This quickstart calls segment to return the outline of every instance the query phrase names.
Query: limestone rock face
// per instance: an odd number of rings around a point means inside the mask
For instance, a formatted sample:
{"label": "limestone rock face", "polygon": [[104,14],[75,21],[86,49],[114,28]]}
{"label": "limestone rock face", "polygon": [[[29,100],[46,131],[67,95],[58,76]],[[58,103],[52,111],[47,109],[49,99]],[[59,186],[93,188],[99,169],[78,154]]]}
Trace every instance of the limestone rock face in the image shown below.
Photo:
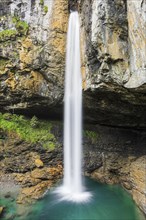
{"label": "limestone rock face", "polygon": [[[66,38],[68,6],[67,2],[64,0],[47,1],[47,0],[42,1],[38,0],[34,1],[21,1],[17,0],[12,2],[5,1],[5,4],[1,3],[1,14],[0,21],[1,25],[0,30],[0,44],[1,48],[0,53],[0,110],[16,110],[36,114],[42,108],[42,116],[49,109],[51,113],[52,106],[58,106],[62,103],[63,95],[64,70],[65,52],[65,46]],[[5,5],[8,4],[6,11],[5,9]]]}
{"label": "limestone rock face", "polygon": [[128,18],[128,24],[129,46],[130,66],[131,73],[131,77],[127,83],[126,86],[131,88],[140,86],[141,85],[145,83],[146,83],[146,50],[144,49],[146,45],[146,35],[145,31],[146,27],[145,6],[146,3],[145,0],[139,1],[132,1],[128,0],[127,2]]}
{"label": "limestone rock face", "polygon": [[84,44],[83,49],[85,56],[83,63],[85,70],[86,86],[84,94],[85,115],[89,121],[95,123],[125,126],[137,126],[141,127],[145,126],[145,122],[146,120],[144,112],[146,109],[145,101],[146,81],[146,76],[145,61],[146,57],[145,50],[145,34],[144,32],[146,23],[144,16],[144,2],[140,1],[109,0],[107,1],[103,0],[93,1],[86,0],[81,2],[81,32],[84,37]]}
{"label": "limestone rock face", "polygon": [[[103,1],[99,0],[99,1],[93,0],[95,1],[82,1],[82,17],[83,27],[85,27],[87,58],[88,65],[89,67],[87,84],[98,83],[102,80],[106,82],[112,82],[113,81],[119,83],[117,84],[122,84],[124,75],[128,68],[128,37],[127,39],[128,34],[126,7],[125,1],[121,0],[115,1]],[[89,13],[86,19],[86,13]]]}
{"label": "limestone rock face", "polygon": [[132,186],[133,190],[132,188],[133,197],[136,202],[146,214],[146,207],[145,200],[146,196],[145,187],[146,168],[146,156],[143,156],[132,163],[130,167],[130,177],[133,187]]}

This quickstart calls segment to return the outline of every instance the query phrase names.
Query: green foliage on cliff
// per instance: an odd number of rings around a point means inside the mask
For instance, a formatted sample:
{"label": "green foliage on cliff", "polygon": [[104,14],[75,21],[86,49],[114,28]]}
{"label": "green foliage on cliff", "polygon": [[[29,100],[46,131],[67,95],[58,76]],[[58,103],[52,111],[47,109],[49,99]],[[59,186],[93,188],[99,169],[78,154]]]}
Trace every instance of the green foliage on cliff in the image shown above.
{"label": "green foliage on cliff", "polygon": [[5,41],[16,37],[17,33],[17,31],[12,29],[7,29],[0,32],[0,41]]}
{"label": "green foliage on cliff", "polygon": [[[54,135],[51,133],[51,129],[52,125],[50,122],[46,121],[39,120],[34,117],[31,120],[24,117],[25,116],[20,116],[15,114],[11,114],[7,113],[3,114],[0,113],[0,129],[1,129],[7,132],[12,135],[16,135],[22,139],[29,142],[34,143],[40,143],[47,149],[51,149],[51,150],[55,148],[56,142]],[[35,122],[35,125],[37,120],[37,126],[35,126],[34,125]]]}
{"label": "green foliage on cliff", "polygon": [[4,59],[0,58],[0,74],[3,74],[3,72],[5,68],[6,64],[7,65],[9,61],[8,59]]}
{"label": "green foliage on cliff", "polygon": [[40,0],[40,5],[44,5],[44,0]]}
{"label": "green foliage on cliff", "polygon": [[45,15],[48,11],[48,6],[44,6],[44,10],[43,8]]}
{"label": "green foliage on cliff", "polygon": [[90,139],[93,144],[95,144],[98,138],[98,134],[97,133],[93,131],[85,130],[84,132],[84,136],[89,139]]}
{"label": "green foliage on cliff", "polygon": [[15,15],[12,19],[12,20],[15,25],[15,27],[19,34],[25,34],[23,35],[27,34],[29,27],[28,23],[25,21],[20,20],[20,18],[19,17],[15,17]]}
{"label": "green foliage on cliff", "polygon": [[0,32],[0,42],[9,41],[7,40],[12,40],[16,39],[16,36],[25,35],[27,34],[29,28],[29,24],[28,26],[27,22],[20,20],[20,18],[18,17],[13,17],[12,20],[15,25],[15,28],[17,29],[8,29],[1,31]]}

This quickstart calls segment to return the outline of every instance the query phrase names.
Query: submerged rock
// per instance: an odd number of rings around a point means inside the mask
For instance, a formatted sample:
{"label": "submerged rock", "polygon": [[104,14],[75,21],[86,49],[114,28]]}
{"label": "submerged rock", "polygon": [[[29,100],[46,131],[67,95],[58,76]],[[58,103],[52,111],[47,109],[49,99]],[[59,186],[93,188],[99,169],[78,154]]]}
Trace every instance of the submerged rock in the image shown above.
{"label": "submerged rock", "polygon": [[36,185],[31,187],[27,187],[23,189],[22,190],[18,196],[17,201],[18,204],[24,204],[31,203],[38,199],[42,197],[47,190],[50,189],[50,188],[52,185],[50,181],[44,181],[42,182],[41,182]]}
{"label": "submerged rock", "polygon": [[0,216],[1,216],[4,210],[4,207],[0,206]]}
{"label": "submerged rock", "polygon": [[11,194],[12,193],[8,192],[5,194],[5,198],[11,198]]}

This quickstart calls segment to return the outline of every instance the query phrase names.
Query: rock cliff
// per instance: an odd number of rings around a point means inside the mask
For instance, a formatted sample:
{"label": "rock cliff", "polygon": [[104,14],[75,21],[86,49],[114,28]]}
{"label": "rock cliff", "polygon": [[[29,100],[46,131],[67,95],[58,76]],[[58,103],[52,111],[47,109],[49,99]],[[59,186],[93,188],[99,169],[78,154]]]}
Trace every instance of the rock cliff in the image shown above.
{"label": "rock cliff", "polygon": [[42,116],[47,116],[62,117],[63,95],[64,91],[63,87],[64,83],[66,34],[68,20],[69,10],[79,9],[81,20],[82,67],[84,94],[84,117],[89,122],[117,126],[140,127],[146,127],[146,122],[145,113],[146,109],[145,98],[146,84],[145,61],[145,32],[144,1],[119,0],[110,1],[82,0],[78,1],[54,0],[30,0],[32,1],[18,0],[14,1],[6,0],[0,2],[0,107],[0,111],[10,111],[35,115],[39,111]]}
{"label": "rock cliff", "polygon": [[138,126],[140,127],[145,126],[145,118],[144,114],[145,108],[145,85],[146,79],[145,58],[145,38],[143,30],[145,29],[144,8],[144,2],[136,1],[127,1],[123,0],[113,1],[110,0],[106,1],[92,1],[86,0],[81,2],[82,34],[84,37],[84,46],[85,56],[84,63],[86,79],[85,104],[85,111],[89,120],[103,124],[107,124],[123,126]]}

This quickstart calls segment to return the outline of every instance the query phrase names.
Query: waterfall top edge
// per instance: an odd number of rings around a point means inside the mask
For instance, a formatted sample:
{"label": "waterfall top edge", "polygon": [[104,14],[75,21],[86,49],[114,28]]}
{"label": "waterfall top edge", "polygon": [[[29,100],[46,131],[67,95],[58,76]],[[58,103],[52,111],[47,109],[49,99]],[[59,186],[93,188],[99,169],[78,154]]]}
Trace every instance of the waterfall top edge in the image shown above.
{"label": "waterfall top edge", "polygon": [[70,10],[70,14],[77,13],[78,15],[78,13],[77,9],[76,11]]}

